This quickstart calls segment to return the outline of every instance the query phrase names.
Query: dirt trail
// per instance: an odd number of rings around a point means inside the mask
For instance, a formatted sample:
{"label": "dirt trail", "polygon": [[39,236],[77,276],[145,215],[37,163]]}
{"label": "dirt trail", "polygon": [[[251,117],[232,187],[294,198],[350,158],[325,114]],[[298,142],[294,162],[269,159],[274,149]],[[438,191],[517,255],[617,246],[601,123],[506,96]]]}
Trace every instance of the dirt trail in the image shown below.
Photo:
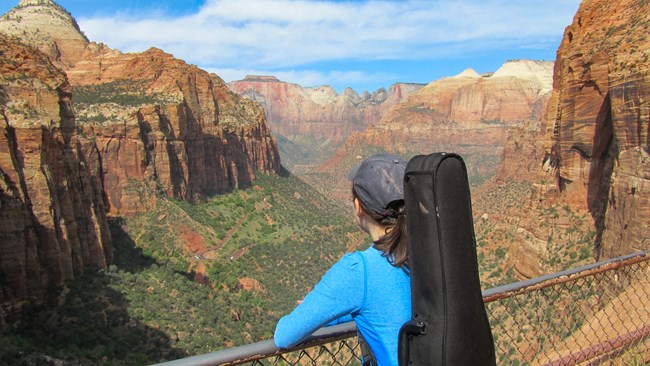
{"label": "dirt trail", "polygon": [[202,251],[195,253],[195,255],[202,259],[212,259],[214,258],[203,257],[208,253],[217,251],[223,247],[232,237],[243,224],[250,218],[250,214],[245,215],[232,227],[230,229],[222,239],[218,241],[215,245],[209,247]]}

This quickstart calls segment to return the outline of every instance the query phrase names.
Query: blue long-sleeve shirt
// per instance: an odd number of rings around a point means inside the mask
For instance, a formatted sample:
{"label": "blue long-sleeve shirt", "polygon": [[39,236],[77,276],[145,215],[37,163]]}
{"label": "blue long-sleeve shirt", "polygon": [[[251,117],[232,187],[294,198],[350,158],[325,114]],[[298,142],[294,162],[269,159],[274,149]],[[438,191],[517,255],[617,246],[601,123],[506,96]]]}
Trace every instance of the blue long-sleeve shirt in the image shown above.
{"label": "blue long-sleeve shirt", "polygon": [[293,346],[323,326],[335,323],[342,318],[354,320],[359,330],[374,354],[380,366],[397,365],[397,344],[399,329],[403,323],[411,319],[411,302],[410,279],[407,273],[400,268],[392,266],[380,251],[371,246],[366,251],[347,254],[334,264],[315,287],[291,313],[281,318],[276,327],[274,341],[278,348],[287,348]]}

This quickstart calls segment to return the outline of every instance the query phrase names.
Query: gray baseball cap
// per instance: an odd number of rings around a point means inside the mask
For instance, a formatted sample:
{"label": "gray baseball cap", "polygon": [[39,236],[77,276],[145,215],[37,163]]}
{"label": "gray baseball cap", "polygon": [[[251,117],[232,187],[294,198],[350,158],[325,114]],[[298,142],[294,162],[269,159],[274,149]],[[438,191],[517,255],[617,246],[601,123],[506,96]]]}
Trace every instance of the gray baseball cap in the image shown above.
{"label": "gray baseball cap", "polygon": [[372,156],[368,158],[349,172],[347,178],[352,181],[356,192],[358,196],[367,208],[377,213],[383,213],[391,202],[404,199],[404,192],[403,188],[404,174],[407,163],[404,159],[387,153]]}

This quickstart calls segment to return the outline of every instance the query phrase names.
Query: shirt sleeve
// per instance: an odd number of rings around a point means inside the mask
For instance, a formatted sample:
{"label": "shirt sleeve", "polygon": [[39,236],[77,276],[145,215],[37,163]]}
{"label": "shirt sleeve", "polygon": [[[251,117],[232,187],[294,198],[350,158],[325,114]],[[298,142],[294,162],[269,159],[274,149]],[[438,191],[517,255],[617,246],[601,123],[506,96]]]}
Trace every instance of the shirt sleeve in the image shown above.
{"label": "shirt sleeve", "polygon": [[358,311],[362,307],[365,296],[365,272],[362,254],[358,253],[347,254],[331,267],[321,280],[314,288],[292,312],[280,319],[276,327],[274,338],[275,345],[280,348],[288,348],[296,344],[326,324]]}
{"label": "shirt sleeve", "polygon": [[350,322],[354,320],[351,313],[346,315],[343,315],[341,318],[335,319],[326,324],[327,327],[345,323]]}

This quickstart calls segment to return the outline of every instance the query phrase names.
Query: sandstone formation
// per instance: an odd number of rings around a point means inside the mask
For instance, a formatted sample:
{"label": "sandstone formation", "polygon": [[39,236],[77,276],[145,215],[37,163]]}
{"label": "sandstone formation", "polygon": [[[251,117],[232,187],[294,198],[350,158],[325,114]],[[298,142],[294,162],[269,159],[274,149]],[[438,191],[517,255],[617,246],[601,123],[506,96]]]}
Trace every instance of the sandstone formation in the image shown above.
{"label": "sandstone formation", "polygon": [[[277,147],[267,127],[262,107],[229,91],[223,80],[156,49],[138,54],[123,54],[104,45],[87,42],[70,14],[50,0],[23,0],[19,5],[0,19],[0,113],[0,298],[1,310],[8,310],[26,300],[42,298],[46,289],[78,275],[89,265],[104,267],[113,260],[106,215],[136,212],[152,208],[154,194],[162,194],[179,199],[196,200],[212,194],[250,185],[257,172],[281,172]],[[4,314],[0,311],[0,327]]]}
{"label": "sandstone formation", "polygon": [[56,45],[56,52],[48,54],[67,74],[73,89],[73,99],[78,128],[91,143],[81,148],[94,175],[102,178],[110,214],[134,213],[150,207],[152,195],[158,192],[180,199],[195,200],[212,194],[250,185],[256,172],[280,172],[279,153],[266,125],[263,111],[257,104],[232,93],[221,79],[155,48],[136,54],[124,54],[105,45],[88,42],[70,15],[51,0],[24,0],[0,20],[0,30],[8,32],[35,46],[49,42]]}
{"label": "sandstone formation", "polygon": [[[466,70],[455,76],[437,80],[409,95],[405,101],[394,106],[379,123],[371,125],[365,131],[352,134],[343,147],[329,160],[315,169],[313,174],[304,178],[315,184],[326,186],[332,182],[338,182],[346,170],[362,158],[378,151],[389,151],[399,153],[406,157],[416,154],[426,154],[438,151],[457,152],[465,157],[472,174],[477,175],[493,174],[497,168],[499,159],[509,130],[519,127],[530,129],[540,129],[539,120],[550,95],[553,64],[549,62],[525,60],[507,61],[498,71],[489,76],[482,76],[472,70]],[[340,182],[336,187],[336,195],[346,197],[350,191],[345,182]]]}
{"label": "sandstone formation", "polygon": [[505,142],[507,129],[516,126],[528,125],[538,120],[548,99],[551,87],[548,76],[552,74],[552,62],[520,60],[507,62],[491,76],[483,77],[474,72],[467,70],[454,77],[444,78],[433,82],[410,96],[407,101],[396,106],[379,124],[371,126],[364,134],[363,142],[404,153],[412,152],[425,153],[446,150],[456,150],[459,145],[490,146],[500,149]]}
{"label": "sandstone formation", "polygon": [[104,184],[112,212],[121,214],[147,209],[147,194],[131,183],[139,182],[155,191],[183,200],[196,200],[209,195],[251,185],[256,172],[280,172],[280,161],[276,145],[266,125],[263,111],[258,104],[231,93],[221,79],[155,48],[139,54],[125,54],[91,43],[82,60],[67,72],[74,89],[74,97],[79,123],[85,135],[94,140],[101,156],[104,172]]}
{"label": "sandstone formation", "polygon": [[45,53],[56,66],[63,67],[69,67],[73,65],[80,59],[89,40],[81,31],[73,16],[52,0],[21,0],[18,5],[0,18],[0,32],[9,35],[15,36],[23,42]]}
{"label": "sandstone formation", "polygon": [[323,86],[312,88],[304,88],[299,85],[283,82],[272,76],[248,76],[243,80],[228,83],[231,90],[249,99],[259,102],[264,108],[270,128],[279,139],[283,163],[295,173],[305,172],[331,154],[351,133],[364,130],[370,125],[379,121],[392,106],[404,100],[424,85],[401,83],[392,85],[388,91],[381,88],[372,93],[365,92],[361,95],[348,87],[339,95],[331,86]]}
{"label": "sandstone formation", "polygon": [[555,62],[554,87],[554,102],[548,107],[556,117],[549,125],[547,166],[554,169],[557,185],[566,201],[590,211],[597,229],[595,244],[600,256],[611,257],[650,247],[650,135],[650,39],[648,35],[650,27],[650,3],[646,1],[622,0],[616,1],[588,0],[583,1],[571,25],[566,28]]}
{"label": "sandstone formation", "polygon": [[98,159],[97,153],[82,154],[83,146],[90,143],[77,133],[71,103],[71,88],[64,73],[55,67],[45,55],[0,35],[0,277],[0,309],[11,311],[11,306],[17,305],[29,298],[41,298],[49,286],[56,285],[81,274],[88,265],[103,267],[112,261],[112,250],[100,180],[89,170],[88,157]]}
{"label": "sandstone formation", "polygon": [[[648,130],[650,126],[649,81],[648,70],[650,62],[647,33],[650,26],[649,5],[642,2],[589,0],[582,3],[571,25],[567,27],[557,54],[554,73],[554,88],[539,129],[513,129],[504,147],[503,158],[496,180],[503,185],[524,180],[533,186],[530,196],[519,208],[508,213],[514,227],[527,233],[526,237],[518,237],[510,248],[509,261],[520,276],[537,275],[565,268],[540,268],[537,272],[529,263],[548,263],[550,258],[558,252],[557,248],[577,233],[587,233],[581,240],[574,241],[578,251],[587,251],[597,258],[610,258],[649,248],[648,228],[650,224],[649,191],[650,166]],[[568,210],[580,217],[588,217],[584,222],[572,221],[568,228],[562,226],[562,213]],[[556,212],[554,216],[542,217],[543,212]],[[563,235],[560,242],[557,235]]]}

